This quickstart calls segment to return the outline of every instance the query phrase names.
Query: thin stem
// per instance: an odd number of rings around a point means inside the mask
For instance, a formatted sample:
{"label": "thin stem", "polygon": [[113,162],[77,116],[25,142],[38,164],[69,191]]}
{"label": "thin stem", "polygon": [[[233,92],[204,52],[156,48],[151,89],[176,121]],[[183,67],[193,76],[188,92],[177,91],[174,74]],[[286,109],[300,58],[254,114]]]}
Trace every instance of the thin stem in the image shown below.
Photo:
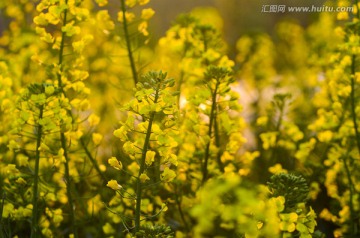
{"label": "thin stem", "polygon": [[[177,88],[178,93],[179,91],[178,98],[178,107],[180,110],[180,106],[181,90],[182,85],[184,82],[185,73],[184,70],[181,70],[180,72]],[[181,58],[184,59],[186,54],[188,50],[188,44],[189,43],[185,42],[184,51],[182,53]]]}
{"label": "thin stem", "polygon": [[[148,127],[147,130],[143,147],[142,152],[142,153],[139,172],[136,183],[136,199],[135,220],[135,233],[139,231],[140,227],[140,213],[141,209],[142,189],[142,183],[140,179],[141,174],[144,172],[145,168],[145,164],[146,154],[150,143],[150,139],[153,121],[155,116],[155,112],[151,112],[150,114]],[[155,104],[158,102],[159,94],[159,88],[156,90],[154,102]]]}
{"label": "thin stem", "polygon": [[[276,159],[277,153],[277,149],[279,141],[279,137],[277,134],[273,150],[271,150],[270,159],[269,158],[270,163],[274,163],[274,162]],[[283,120],[285,106],[284,105],[279,108],[280,111],[278,120],[276,124],[275,130],[276,132],[280,132],[280,128],[282,124],[282,120]]]}
{"label": "thin stem", "polygon": [[[65,44],[65,40],[66,32],[62,32],[60,47],[58,62],[60,69],[61,73],[63,70],[63,64],[62,66],[64,53]],[[58,83],[61,90],[63,90],[62,79],[61,80],[61,75],[59,72],[57,75],[58,79]],[[64,10],[63,22],[63,26],[65,26],[67,23],[67,9]],[[68,0],[65,0],[65,4],[68,4]]]}
{"label": "thin stem", "polygon": [[216,158],[219,168],[222,173],[224,173],[224,165],[222,163],[221,159],[222,151],[220,147],[221,147],[220,142],[220,137],[219,126],[217,120],[217,114],[215,114],[214,123],[214,128],[215,144],[218,149],[217,155]]}
{"label": "thin stem", "polygon": [[[356,113],[356,105],[355,84],[355,80],[356,60],[356,56],[352,54],[351,74],[350,78],[351,82],[351,92],[350,96],[351,106],[351,111],[353,123],[354,124],[355,136],[357,147],[358,152],[360,155],[360,137],[359,130],[357,122]],[[355,212],[353,204],[354,188],[353,183],[351,177],[351,173],[346,162],[345,157],[344,160],[344,165],[349,182],[349,189],[350,193],[349,196],[350,217],[351,215],[350,228],[353,235],[357,234],[357,229],[355,221]]]}
{"label": "thin stem", "polygon": [[123,27],[126,44],[127,49],[128,53],[128,57],[130,62],[131,69],[134,82],[135,86],[136,85],[138,81],[138,77],[136,68],[135,61],[133,55],[132,47],[129,33],[127,20],[126,17],[126,11],[125,0],[121,0],[121,10],[123,14]]}
{"label": "thin stem", "polygon": [[[69,170],[69,159],[67,147],[65,134],[64,132],[60,132],[60,134],[61,146],[64,152],[65,162],[65,177],[67,184],[66,183],[67,189],[67,194],[69,202],[70,222],[73,230],[74,238],[78,238],[78,235],[75,223],[75,215],[72,195],[71,192],[71,180]],[[64,95],[65,96],[66,96],[64,91],[61,76],[62,71],[63,73],[63,62],[65,43],[66,36],[66,32],[62,32],[58,62],[59,68],[60,66],[60,71],[57,75],[59,87]],[[65,9],[62,21],[64,27],[67,23],[67,15],[68,11],[69,10]],[[65,0],[65,4],[67,4],[69,0]]]}
{"label": "thin stem", "polygon": [[360,18],[360,16],[358,4],[358,0],[355,0],[354,3],[356,10],[356,17],[359,18]]}
{"label": "thin stem", "polygon": [[204,159],[203,172],[202,184],[204,184],[206,182],[208,175],[208,162],[210,155],[210,149],[211,139],[213,131],[213,124],[214,124],[216,108],[217,104],[216,100],[218,87],[219,87],[219,80],[217,80],[214,91],[212,93],[212,102],[210,116],[209,126],[208,133],[209,141],[206,146],[205,151]]}
{"label": "thin stem", "polygon": [[354,189],[353,180],[352,182],[351,174],[350,170],[347,164],[346,158],[344,158],[343,161],[346,174],[349,184],[349,192],[350,192],[349,196],[349,200],[350,216],[351,217],[350,224],[350,228],[352,235],[354,235],[358,232],[357,231],[355,220],[355,212],[353,203]]}
{"label": "thin stem", "polygon": [[350,76],[351,82],[351,95],[350,93],[351,101],[351,108],[352,118],[354,126],[356,140],[358,152],[360,155],[360,137],[359,130],[356,118],[356,112],[355,85],[355,78],[356,60],[356,56],[352,54],[351,74],[351,78]]}
{"label": "thin stem", "polygon": [[184,212],[183,212],[181,204],[182,202],[181,196],[179,196],[178,191],[176,188],[175,199],[176,203],[178,208],[181,219],[183,221],[185,228],[186,231],[189,231],[189,226],[185,218]]}
{"label": "thin stem", "polygon": [[[38,234],[38,205],[39,195],[38,191],[39,177],[40,154],[40,149],[42,134],[42,125],[38,124],[37,127],[37,138],[36,142],[35,161],[34,181],[33,190],[33,198],[32,203],[33,207],[32,211],[31,228],[31,238],[34,238],[39,237]],[[39,120],[43,119],[43,114],[44,108],[42,104],[39,109],[40,109],[39,114]]]}
{"label": "thin stem", "polygon": [[68,200],[70,216],[70,224],[71,224],[74,235],[75,238],[78,238],[78,235],[75,222],[75,214],[73,201],[71,187],[71,181],[69,165],[69,159],[66,142],[66,138],[64,133],[62,131],[61,133],[61,145],[64,152],[65,162],[65,178],[67,183],[66,185]]}
{"label": "thin stem", "polygon": [[92,155],[91,154],[91,153],[87,147],[85,143],[83,138],[80,138],[80,141],[81,145],[83,148],[85,152],[85,153],[93,165],[95,169],[104,181],[107,181],[107,179],[103,172],[100,169],[95,158],[94,159]]}
{"label": "thin stem", "polygon": [[6,194],[4,190],[2,197],[2,199],[0,209],[0,235],[5,236],[4,232],[5,233],[6,233],[5,230],[3,222],[3,210],[5,202],[6,196]]}

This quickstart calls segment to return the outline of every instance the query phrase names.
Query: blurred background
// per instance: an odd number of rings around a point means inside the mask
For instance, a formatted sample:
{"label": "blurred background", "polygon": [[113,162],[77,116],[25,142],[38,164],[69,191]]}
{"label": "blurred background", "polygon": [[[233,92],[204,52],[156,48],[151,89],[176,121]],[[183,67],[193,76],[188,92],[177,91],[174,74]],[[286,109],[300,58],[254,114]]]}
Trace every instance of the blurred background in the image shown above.
{"label": "blurred background", "polygon": [[[206,7],[207,8],[213,8],[223,20],[223,30],[225,39],[232,48],[240,35],[247,33],[267,32],[271,35],[277,22],[283,19],[294,19],[304,26],[306,26],[317,19],[318,13],[291,13],[287,12],[283,13],[278,13],[262,12],[264,6],[274,5],[297,6],[315,6],[319,7],[325,4],[331,4],[334,0],[327,1],[323,0],[235,0],[151,0],[150,5],[156,12],[156,13],[150,24],[150,29],[153,37],[152,42],[155,43],[160,37],[164,35],[166,31],[179,14],[191,12],[193,9]],[[0,34],[7,27],[9,22],[0,12]],[[110,10],[115,15],[115,9],[118,9],[119,1],[115,0],[110,0]],[[7,0],[1,0],[0,5],[4,5]]]}
{"label": "blurred background", "polygon": [[[179,14],[189,12],[195,8],[204,7],[211,7],[218,11],[219,14],[223,20],[223,28],[225,40],[227,41],[231,48],[234,47],[236,41],[240,35],[262,32],[266,32],[272,35],[276,23],[284,19],[294,19],[304,26],[308,25],[317,19],[318,13],[291,13],[287,12],[283,13],[279,12],[280,13],[261,12],[264,6],[273,5],[300,6],[313,6],[320,7],[325,4],[325,0],[237,0],[156,0],[152,0],[151,5],[156,12],[154,18],[152,19],[151,26],[154,38],[158,38],[165,34],[171,23]],[[330,4],[335,1],[327,1],[326,5]]]}

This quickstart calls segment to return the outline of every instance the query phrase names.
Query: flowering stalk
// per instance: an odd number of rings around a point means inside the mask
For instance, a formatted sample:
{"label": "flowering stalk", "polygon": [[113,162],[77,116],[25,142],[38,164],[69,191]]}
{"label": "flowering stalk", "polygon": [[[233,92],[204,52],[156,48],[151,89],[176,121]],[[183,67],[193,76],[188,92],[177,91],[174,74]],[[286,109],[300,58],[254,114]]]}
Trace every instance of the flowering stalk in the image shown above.
{"label": "flowering stalk", "polygon": [[70,214],[70,222],[74,236],[76,238],[78,238],[78,235],[76,225],[76,220],[73,201],[71,185],[72,184],[71,177],[69,171],[69,158],[67,149],[66,140],[64,132],[61,132],[60,137],[61,142],[61,146],[64,152],[63,157],[64,155],[65,161],[65,174],[67,194],[68,198],[68,202]]}
{"label": "flowering stalk", "polygon": [[[217,92],[219,85],[219,79],[216,79],[216,83],[214,91],[212,93],[211,109],[210,114],[210,118],[208,130],[208,134],[209,138],[212,138],[213,132],[212,133],[213,128],[213,124],[216,119],[215,120],[216,116],[217,98]],[[202,183],[203,185],[206,181],[208,176],[208,162],[210,155],[210,149],[211,139],[210,139],[206,146],[204,158]]]}
{"label": "flowering stalk", "polygon": [[[34,180],[33,189],[33,197],[32,204],[33,206],[31,224],[31,238],[39,237],[38,236],[39,229],[38,226],[38,215],[39,211],[38,206],[39,195],[38,191],[39,181],[39,174],[40,154],[40,150],[42,135],[42,125],[38,124],[36,125],[37,129],[36,143],[35,160]],[[39,117],[38,115],[39,120],[43,120],[43,116],[44,106],[40,104],[39,111]]]}
{"label": "flowering stalk", "polygon": [[355,137],[357,145],[358,152],[360,155],[360,135],[356,117],[356,110],[355,83],[355,76],[356,70],[355,72],[356,62],[356,55],[352,55],[351,72],[350,81],[351,79],[351,92],[350,96],[351,104],[351,109],[352,119],[354,126],[355,133]]}
{"label": "flowering stalk", "polygon": [[[150,72],[144,76],[143,83],[138,83],[135,98],[126,105],[124,109],[129,112],[126,122],[118,129],[114,131],[114,136],[118,137],[124,142],[123,149],[129,156],[130,158],[136,160],[132,164],[139,168],[128,172],[135,180],[135,194],[126,199],[136,199],[135,205],[134,220],[135,222],[134,233],[139,234],[144,231],[141,227],[141,205],[143,198],[144,188],[149,186],[152,179],[154,184],[161,182],[170,182],[176,176],[174,171],[170,169],[171,164],[177,166],[177,157],[173,154],[172,149],[178,145],[172,136],[175,132],[174,127],[176,118],[177,106],[175,103],[177,99],[175,94],[166,88],[174,86],[174,79],[166,79],[166,73],[158,72]],[[155,171],[155,175],[160,173],[160,182],[156,177],[151,179],[148,175],[148,169],[153,168],[163,170],[162,173]],[[115,158],[111,158],[108,162],[114,168],[118,170],[122,170],[122,163]],[[121,185],[118,185],[116,181],[112,180],[108,182],[107,186],[117,191],[123,189]],[[128,131],[136,134],[133,140],[129,140],[128,135]],[[162,211],[163,207],[157,214],[148,216],[144,215],[145,219],[157,216]],[[159,113],[163,117],[161,121],[155,119]],[[142,119],[141,123],[135,123],[135,118]]]}
{"label": "flowering stalk", "polygon": [[[61,40],[59,52],[58,59],[58,64],[60,68],[60,72],[64,71],[63,70],[63,57],[64,53],[65,41],[66,32],[64,30],[61,35]],[[63,17],[62,22],[64,27],[67,23],[67,15],[68,11],[66,8],[63,13]],[[59,88],[63,90],[63,86],[61,78],[61,74],[59,73],[57,73]],[[65,0],[65,4],[67,5],[68,4],[68,0]]]}
{"label": "flowering stalk", "polygon": [[[145,164],[146,154],[148,150],[149,146],[152,127],[153,122],[154,120],[155,112],[151,112],[150,114],[150,118],[148,119],[149,123],[146,133],[146,135],[143,147],[141,156],[139,173],[137,178],[136,185],[136,199],[135,220],[135,232],[138,232],[140,229],[140,212],[141,208],[142,190],[142,180],[141,182],[140,177],[144,172],[145,168]],[[155,96],[154,101],[155,104],[158,103],[159,95],[159,88],[157,88],[155,92]]]}
{"label": "flowering stalk", "polygon": [[[351,115],[355,132],[355,138],[358,152],[360,155],[360,135],[357,122],[356,109],[355,85],[356,61],[356,55],[353,54],[351,60],[351,69],[350,82],[351,90],[350,94],[351,108]],[[351,234],[355,236],[357,233],[358,226],[357,228],[356,224],[356,213],[354,207],[354,185],[351,177],[351,173],[347,163],[347,157],[348,159],[347,155],[343,160],[346,175],[348,179],[349,185],[349,198],[350,220],[350,230]],[[351,160],[349,162],[351,166],[352,159],[349,157]]]}
{"label": "flowering stalk", "polygon": [[138,76],[137,72],[134,58],[133,53],[130,37],[128,26],[128,23],[126,17],[126,11],[125,0],[121,0],[121,9],[123,17],[123,31],[124,29],[125,38],[128,54],[129,59],[132,73],[133,81],[134,79],[134,84],[136,85],[138,81]]}
{"label": "flowering stalk", "polygon": [[[211,92],[211,107],[209,117],[208,134],[209,140],[206,145],[205,149],[204,158],[204,163],[202,166],[202,185],[206,182],[208,178],[208,165],[210,156],[210,148],[212,141],[212,137],[215,137],[215,145],[219,150],[216,154],[216,161],[221,172],[224,172],[224,168],[221,159],[220,142],[219,133],[219,129],[217,123],[217,112],[219,104],[218,99],[222,94],[229,90],[229,83],[232,81],[227,78],[230,73],[226,68],[213,66],[209,66],[205,74],[205,79],[208,80],[207,85]],[[220,89],[221,85],[223,86],[222,93]]]}
{"label": "flowering stalk", "polygon": [[[69,159],[65,133],[64,131],[60,130],[60,136],[61,146],[64,152],[63,157],[64,155],[65,161],[65,179],[67,183],[66,186],[70,216],[70,222],[74,236],[76,238],[78,238],[78,234],[76,226],[76,221],[72,193],[71,184],[72,184],[70,175],[69,170]],[[61,79],[61,75],[63,72],[63,59],[65,43],[66,35],[66,31],[63,31],[61,36],[61,40],[59,53],[58,64],[60,68],[58,74],[57,72],[58,83],[59,87],[66,98],[66,96],[64,91],[63,84]],[[67,15],[68,11],[66,8],[63,13],[63,18],[62,20],[63,26],[67,26]],[[69,0],[65,0],[65,4],[67,5]]]}

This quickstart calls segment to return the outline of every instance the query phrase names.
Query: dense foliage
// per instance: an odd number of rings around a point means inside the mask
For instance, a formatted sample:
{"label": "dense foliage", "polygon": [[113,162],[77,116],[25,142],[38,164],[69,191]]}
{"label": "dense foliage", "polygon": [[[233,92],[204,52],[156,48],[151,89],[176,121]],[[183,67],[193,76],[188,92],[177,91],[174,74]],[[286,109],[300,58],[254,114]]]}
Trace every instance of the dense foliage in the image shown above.
{"label": "dense foliage", "polygon": [[[118,4],[107,0],[9,0],[0,2],[1,24],[5,28],[0,38],[0,236],[5,237],[223,237],[360,237],[360,231],[360,104],[360,65],[359,4],[353,5],[354,12],[321,13],[315,22],[305,28],[290,19],[276,25],[274,37],[261,33],[242,36],[237,42],[233,60],[228,57],[228,47],[222,36],[222,21],[213,10],[200,9],[188,14],[180,15],[162,38],[153,47],[150,43],[148,26],[155,11],[149,7],[149,0],[120,0]],[[335,3],[344,7],[349,2],[340,0]]]}

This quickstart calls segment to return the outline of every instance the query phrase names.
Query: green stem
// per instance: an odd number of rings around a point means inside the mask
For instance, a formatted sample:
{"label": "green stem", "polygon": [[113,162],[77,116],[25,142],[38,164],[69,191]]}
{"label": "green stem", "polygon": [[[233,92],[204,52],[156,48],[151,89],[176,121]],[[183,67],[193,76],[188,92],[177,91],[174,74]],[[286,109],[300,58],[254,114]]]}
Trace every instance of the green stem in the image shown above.
{"label": "green stem", "polygon": [[85,152],[85,153],[93,165],[98,174],[99,174],[104,181],[108,181],[108,180],[105,175],[101,170],[98,165],[96,160],[91,154],[91,153],[87,147],[85,143],[83,138],[80,138],[80,141],[81,145],[83,148]]}
{"label": "green stem", "polygon": [[5,201],[6,195],[4,190],[2,197],[0,208],[0,234],[2,234],[3,230],[3,209]]}
{"label": "green stem", "polygon": [[216,158],[219,168],[222,173],[224,173],[224,165],[222,163],[221,159],[222,151],[220,143],[220,137],[219,126],[217,122],[217,114],[215,114],[214,124],[214,128],[215,144],[218,149],[218,150]]}
{"label": "green stem", "polygon": [[71,187],[71,181],[69,165],[69,159],[66,142],[66,138],[64,133],[62,131],[60,135],[61,137],[61,145],[64,152],[65,162],[65,173],[66,185],[68,200],[70,216],[70,223],[72,227],[73,233],[75,238],[78,238],[78,235],[75,222],[75,214],[73,201]]}
{"label": "green stem", "polygon": [[[70,221],[72,227],[73,233],[75,238],[78,238],[78,235],[75,222],[75,215],[72,195],[71,190],[71,180],[69,170],[69,159],[67,147],[65,134],[64,132],[60,132],[60,134],[61,146],[64,152],[65,162],[65,178],[67,183],[66,186],[69,205]],[[65,44],[66,34],[65,32],[62,32],[58,62],[60,69],[60,73],[57,74],[59,87],[62,91],[64,95],[66,97],[63,87],[61,76],[61,72],[63,72],[63,60]],[[69,10],[65,9],[62,21],[64,27],[67,23],[67,15],[68,11]],[[68,0],[65,0],[65,4],[68,4]]]}
{"label": "green stem", "polygon": [[352,235],[355,235],[357,233],[357,229],[355,223],[355,212],[353,203],[354,189],[353,182],[351,177],[351,173],[346,161],[346,158],[343,159],[344,165],[349,184],[349,193],[350,191],[349,198],[350,217],[351,218],[350,223],[350,228]]}
{"label": "green stem", "polygon": [[[271,149],[270,160],[269,158],[270,164],[272,164],[276,161],[278,142],[279,144],[279,135],[277,135],[276,138],[274,146],[272,150]],[[281,126],[284,114],[284,106],[281,106],[280,109],[279,117],[276,125],[275,130],[276,132],[280,132],[280,128]]]}
{"label": "green stem", "polygon": [[[352,54],[351,75],[351,92],[350,96],[351,106],[351,111],[353,123],[354,124],[355,136],[357,147],[358,152],[360,155],[360,137],[359,130],[357,122],[356,113],[356,103],[355,86],[355,82],[356,60],[356,56]],[[346,172],[349,182],[349,188],[350,192],[349,203],[351,218],[350,224],[351,230],[354,236],[357,232],[357,229],[355,221],[355,212],[353,204],[354,188],[353,183],[351,177],[351,173],[349,169],[345,159],[344,160],[344,164]]]}
{"label": "green stem", "polygon": [[128,54],[129,59],[134,83],[136,85],[138,81],[138,77],[136,68],[135,61],[133,56],[133,52],[131,44],[130,37],[127,20],[126,17],[126,11],[125,0],[121,0],[121,10],[123,14],[123,27],[126,44],[127,48]]}
{"label": "green stem", "polygon": [[355,133],[355,137],[357,145],[358,152],[360,155],[360,137],[359,130],[356,118],[356,108],[355,83],[355,78],[356,60],[356,56],[354,55],[352,55],[351,74],[351,96],[350,94],[351,100],[351,108],[352,118],[354,126]]}
{"label": "green stem", "polygon": [[185,227],[185,229],[188,233],[190,231],[189,228],[189,226],[185,218],[184,212],[183,212],[181,204],[182,202],[182,197],[178,195],[178,190],[176,189],[175,195],[175,199],[179,212],[181,219],[182,220]]}
{"label": "green stem", "polygon": [[[153,121],[155,116],[155,112],[151,112],[150,114],[148,127],[147,130],[144,143],[142,150],[142,154],[140,163],[140,167],[139,172],[136,183],[136,199],[135,220],[135,233],[139,231],[140,229],[140,213],[141,209],[142,191],[142,183],[140,179],[141,174],[145,171],[145,166],[146,154],[148,150],[150,142],[150,139]],[[159,89],[157,89],[155,94],[154,103],[156,104],[159,98]]]}
{"label": "green stem", "polygon": [[[37,138],[36,142],[35,163],[34,179],[33,192],[33,198],[32,203],[33,207],[32,211],[31,228],[31,238],[34,238],[39,237],[38,222],[38,205],[39,195],[38,191],[39,177],[40,152],[41,141],[42,135],[42,125],[38,124],[37,127]],[[40,107],[39,116],[39,120],[42,120],[44,108],[42,104]]]}
{"label": "green stem", "polygon": [[[60,69],[61,73],[63,71],[63,67],[62,62],[63,64],[63,59],[65,44],[65,40],[66,32],[62,32],[61,40],[60,44],[60,48],[58,62]],[[61,74],[58,73],[57,75],[58,79],[58,85],[62,91],[63,89],[62,81],[61,77]],[[65,26],[67,23],[67,9],[64,10],[63,22],[63,26]],[[65,0],[65,4],[68,4],[68,0]]]}
{"label": "green stem", "polygon": [[219,80],[217,80],[214,91],[213,90],[212,97],[212,102],[210,114],[209,125],[208,133],[209,141],[206,146],[205,151],[203,169],[203,174],[202,183],[203,185],[206,181],[208,176],[208,163],[210,155],[210,149],[213,126],[215,118],[215,115],[217,103],[216,99],[217,95],[217,91],[220,83],[219,84]]}
{"label": "green stem", "polygon": [[[179,77],[177,88],[178,93],[179,91],[178,98],[178,107],[180,110],[180,106],[181,88],[184,82],[185,73],[184,70],[181,70]],[[183,43],[185,44],[184,49],[181,55],[181,59],[184,59],[188,50],[188,44],[187,42]]]}

